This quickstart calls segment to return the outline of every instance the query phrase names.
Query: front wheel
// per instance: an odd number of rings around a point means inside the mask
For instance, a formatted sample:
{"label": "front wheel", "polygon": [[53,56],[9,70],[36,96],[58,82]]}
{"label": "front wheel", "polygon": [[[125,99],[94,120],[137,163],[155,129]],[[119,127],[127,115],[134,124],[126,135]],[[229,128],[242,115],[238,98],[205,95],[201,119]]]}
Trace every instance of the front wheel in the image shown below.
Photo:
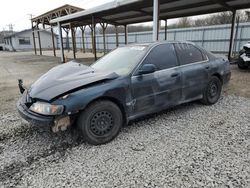
{"label": "front wheel", "polygon": [[97,101],[89,105],[80,115],[77,123],[78,127],[82,133],[85,140],[89,143],[95,145],[105,144],[105,143],[109,142],[115,138],[119,133],[123,123],[123,118],[122,113],[120,109],[117,105],[110,101],[104,100],[100,100],[102,101]]}
{"label": "front wheel", "polygon": [[221,80],[217,77],[216,76],[212,76],[207,85],[203,93],[203,97],[202,102],[207,105],[211,105],[216,103],[219,99],[221,95],[222,88],[222,84]]}

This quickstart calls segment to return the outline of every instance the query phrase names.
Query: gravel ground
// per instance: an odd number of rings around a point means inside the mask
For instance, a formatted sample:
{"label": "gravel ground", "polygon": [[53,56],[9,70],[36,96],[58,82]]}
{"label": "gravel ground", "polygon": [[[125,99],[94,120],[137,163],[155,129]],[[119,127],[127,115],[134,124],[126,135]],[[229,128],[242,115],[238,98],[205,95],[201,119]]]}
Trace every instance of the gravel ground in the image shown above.
{"label": "gravel ground", "polygon": [[59,58],[32,55],[26,52],[14,53],[0,52],[0,187],[228,187],[250,187],[250,87],[246,87],[250,81],[249,71],[239,71],[236,66],[232,67],[232,78],[230,82],[224,89],[224,96],[215,106],[204,106],[197,102],[179,106],[134,122],[123,128],[119,136],[113,142],[100,146],[91,146],[85,143],[80,139],[77,131],[73,129],[57,134],[53,134],[31,126],[20,118],[16,110],[15,104],[19,96],[16,84],[18,78],[24,78],[25,84],[29,85],[41,75],[60,62]]}
{"label": "gravel ground", "polygon": [[204,106],[197,102],[179,106],[161,113],[150,116],[142,120],[138,120],[123,128],[118,138],[108,144],[100,146],[90,146],[80,140],[76,131],[71,130],[55,135],[43,132],[24,122],[14,113],[1,114],[0,127],[0,183],[7,186],[40,187],[60,187],[64,186],[71,187],[250,187],[250,99],[233,96],[224,96],[215,106]]}

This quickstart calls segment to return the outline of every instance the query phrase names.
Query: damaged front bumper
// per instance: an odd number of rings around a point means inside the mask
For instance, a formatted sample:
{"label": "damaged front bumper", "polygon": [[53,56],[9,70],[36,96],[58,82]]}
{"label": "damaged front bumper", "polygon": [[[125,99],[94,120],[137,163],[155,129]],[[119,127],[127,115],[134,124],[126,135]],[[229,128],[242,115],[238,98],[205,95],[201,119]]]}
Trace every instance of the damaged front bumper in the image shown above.
{"label": "damaged front bumper", "polygon": [[41,127],[41,126],[45,126],[50,127],[53,132],[65,131],[68,127],[72,125],[73,121],[68,115],[66,116],[51,116],[41,115],[34,112],[30,110],[26,104],[27,104],[27,91],[26,89],[23,93],[22,97],[18,100],[17,105],[17,107],[18,111],[22,118],[29,122],[33,125]]}
{"label": "damaged front bumper", "polygon": [[26,102],[27,92],[25,91],[22,96],[18,101],[17,104],[17,108],[19,113],[22,117],[23,118],[29,122],[34,125],[43,126],[41,125],[49,126],[53,126],[55,118],[52,116],[48,116],[40,115],[31,111],[26,105]]}

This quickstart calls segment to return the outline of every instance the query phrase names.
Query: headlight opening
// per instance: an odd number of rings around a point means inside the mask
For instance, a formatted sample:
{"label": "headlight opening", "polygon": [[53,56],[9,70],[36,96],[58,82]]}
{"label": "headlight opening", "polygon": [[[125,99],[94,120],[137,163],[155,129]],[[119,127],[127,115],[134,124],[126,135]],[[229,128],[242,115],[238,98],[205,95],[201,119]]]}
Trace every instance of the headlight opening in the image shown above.
{"label": "headlight opening", "polygon": [[36,102],[32,104],[29,109],[34,112],[39,113],[37,114],[48,115],[58,115],[62,114],[64,110],[64,106],[62,105],[55,105],[43,102]]}

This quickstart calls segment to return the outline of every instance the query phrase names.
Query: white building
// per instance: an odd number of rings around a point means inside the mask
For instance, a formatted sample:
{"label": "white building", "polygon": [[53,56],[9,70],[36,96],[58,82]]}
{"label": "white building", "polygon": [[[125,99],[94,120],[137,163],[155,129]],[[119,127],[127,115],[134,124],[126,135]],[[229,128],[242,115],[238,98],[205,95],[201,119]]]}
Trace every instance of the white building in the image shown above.
{"label": "white building", "polygon": [[[5,44],[4,47],[5,50],[14,51],[20,51],[31,50],[33,49],[33,45],[32,30],[30,29],[26,30],[24,30],[20,32],[15,33],[11,35],[5,36],[4,39]],[[53,45],[52,42],[52,36],[51,32],[43,30],[45,31],[39,31],[42,40],[41,41],[41,48],[44,49],[52,49]],[[37,31],[35,31],[35,40],[36,48],[39,48],[39,43]],[[57,35],[54,35],[54,38],[56,47],[57,47],[56,43],[57,39]]]}
{"label": "white building", "polygon": [[5,44],[4,37],[9,35],[13,34],[13,31],[8,31],[2,30],[4,31],[0,31],[0,50],[1,52],[4,48]]}

